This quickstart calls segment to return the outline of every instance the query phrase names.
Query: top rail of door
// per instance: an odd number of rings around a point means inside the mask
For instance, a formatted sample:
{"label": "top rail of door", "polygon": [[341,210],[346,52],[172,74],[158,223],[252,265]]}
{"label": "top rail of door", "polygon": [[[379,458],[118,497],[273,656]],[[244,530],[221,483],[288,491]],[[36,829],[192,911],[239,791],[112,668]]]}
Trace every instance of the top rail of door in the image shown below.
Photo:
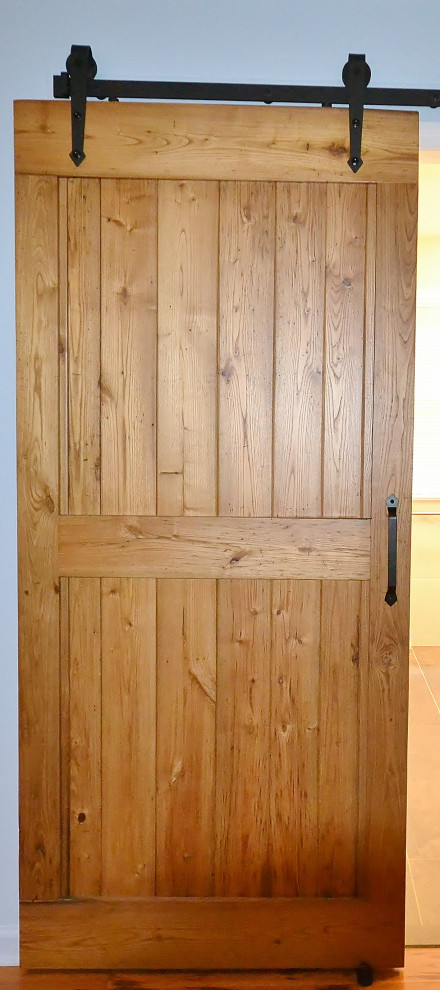
{"label": "top rail of door", "polygon": [[347,123],[347,110],[343,108],[237,105],[202,105],[159,103],[88,103],[85,136],[87,155],[79,170],[67,154],[71,143],[71,110],[69,101],[18,101],[15,105],[15,160],[17,173],[85,177],[232,180],[416,183],[418,178],[418,113],[409,111],[365,110],[363,120],[362,151],[363,167],[357,174],[347,167],[350,145]]}

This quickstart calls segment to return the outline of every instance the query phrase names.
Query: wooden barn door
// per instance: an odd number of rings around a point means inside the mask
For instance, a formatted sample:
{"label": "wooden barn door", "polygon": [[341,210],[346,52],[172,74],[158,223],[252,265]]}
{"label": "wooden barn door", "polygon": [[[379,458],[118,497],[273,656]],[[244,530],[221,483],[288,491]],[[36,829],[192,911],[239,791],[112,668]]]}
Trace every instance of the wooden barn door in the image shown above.
{"label": "wooden barn door", "polygon": [[[27,967],[210,969],[399,965],[403,962],[409,557],[418,134],[416,114],[366,112],[362,169],[355,177],[346,164],[347,111],[287,108],[90,105],[87,111],[86,160],[78,171],[69,160],[69,105],[22,102],[16,116],[20,663],[22,963]],[[385,604],[388,576],[388,497],[398,495],[398,604]]]}

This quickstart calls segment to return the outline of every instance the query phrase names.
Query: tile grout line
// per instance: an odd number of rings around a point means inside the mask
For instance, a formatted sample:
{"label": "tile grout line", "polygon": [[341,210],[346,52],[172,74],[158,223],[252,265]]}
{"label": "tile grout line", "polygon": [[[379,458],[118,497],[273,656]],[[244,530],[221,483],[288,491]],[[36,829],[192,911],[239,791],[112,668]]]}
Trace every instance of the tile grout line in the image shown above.
{"label": "tile grout line", "polygon": [[431,689],[425,674],[421,665],[413,648],[411,647],[412,652],[416,660],[418,666],[420,670],[433,700],[436,708],[440,716],[440,708],[434,695]]}
{"label": "tile grout line", "polygon": [[408,870],[415,898],[418,913],[420,922],[420,926],[423,927],[423,921],[421,912],[418,898],[414,880],[412,872],[410,859],[407,853],[406,859],[407,859]]}

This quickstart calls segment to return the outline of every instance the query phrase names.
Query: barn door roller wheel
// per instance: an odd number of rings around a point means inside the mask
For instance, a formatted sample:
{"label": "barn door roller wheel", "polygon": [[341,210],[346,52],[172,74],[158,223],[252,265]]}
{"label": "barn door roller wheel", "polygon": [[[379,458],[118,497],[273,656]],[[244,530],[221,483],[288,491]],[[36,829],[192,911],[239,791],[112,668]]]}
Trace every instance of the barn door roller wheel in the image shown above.
{"label": "barn door roller wheel", "polygon": [[357,982],[359,986],[364,987],[371,986],[373,983],[373,979],[374,975],[371,966],[367,963],[362,963],[357,970]]}

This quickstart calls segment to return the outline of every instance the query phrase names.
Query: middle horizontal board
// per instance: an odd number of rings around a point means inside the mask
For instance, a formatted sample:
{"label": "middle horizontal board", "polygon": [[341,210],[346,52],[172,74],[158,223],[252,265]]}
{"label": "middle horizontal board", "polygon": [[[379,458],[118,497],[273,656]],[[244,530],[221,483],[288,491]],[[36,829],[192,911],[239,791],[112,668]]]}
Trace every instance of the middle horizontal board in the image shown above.
{"label": "middle horizontal board", "polygon": [[370,521],[366,519],[311,519],[167,516],[109,516],[60,516],[59,521],[59,575],[76,577],[124,577],[212,578],[319,579],[366,580],[370,575]]}

